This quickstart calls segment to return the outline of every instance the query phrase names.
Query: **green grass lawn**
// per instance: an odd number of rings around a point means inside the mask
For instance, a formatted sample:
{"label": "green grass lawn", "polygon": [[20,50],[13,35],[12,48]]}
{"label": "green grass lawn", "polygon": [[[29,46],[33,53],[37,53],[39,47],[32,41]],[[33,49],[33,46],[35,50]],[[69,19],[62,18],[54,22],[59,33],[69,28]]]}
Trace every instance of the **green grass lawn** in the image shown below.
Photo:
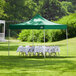
{"label": "green grass lawn", "polygon": [[[67,57],[67,45],[66,40],[58,41],[59,42],[46,43],[46,45],[58,45],[60,48],[60,56],[46,57],[47,58],[42,57],[38,57],[34,56],[33,57],[19,56],[18,52],[17,54],[16,51],[18,47],[18,46],[23,45],[23,46],[28,45],[32,45],[32,43],[23,42],[11,41],[10,42],[10,56],[8,56],[8,42],[0,42],[0,76],[68,76],[66,75],[71,76],[76,76],[76,38],[72,38],[68,40],[68,45],[69,43],[68,48],[69,46],[68,50],[68,54],[69,54]],[[43,45],[43,43],[34,43],[34,45]]]}

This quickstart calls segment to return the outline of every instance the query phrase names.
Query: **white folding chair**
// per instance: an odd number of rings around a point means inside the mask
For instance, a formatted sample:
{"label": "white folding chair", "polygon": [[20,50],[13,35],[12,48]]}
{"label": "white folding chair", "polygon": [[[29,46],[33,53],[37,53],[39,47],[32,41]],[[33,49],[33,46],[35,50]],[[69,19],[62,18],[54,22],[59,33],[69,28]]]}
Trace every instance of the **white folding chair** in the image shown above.
{"label": "white folding chair", "polygon": [[43,54],[43,50],[44,50],[42,46],[35,46],[34,54],[35,56],[37,52],[38,54],[41,53]]}
{"label": "white folding chair", "polygon": [[27,56],[28,54],[28,49],[29,51],[28,47],[23,47],[23,54],[24,52]]}
{"label": "white folding chair", "polygon": [[60,51],[59,47],[60,46],[54,46],[55,48],[55,52],[58,52],[58,56]]}
{"label": "white folding chair", "polygon": [[45,52],[48,52],[49,54],[50,47],[48,46],[45,47]]}
{"label": "white folding chair", "polygon": [[20,56],[20,52],[23,56],[25,52],[26,55],[28,55],[28,47],[19,46],[17,50],[17,53],[18,51]]}
{"label": "white folding chair", "polygon": [[24,46],[20,46],[18,47],[16,52],[21,52],[22,51],[22,47]]}
{"label": "white folding chair", "polygon": [[29,52],[34,52],[34,48],[36,47],[32,46],[29,48]]}
{"label": "white folding chair", "polygon": [[16,52],[19,52],[19,56],[21,52],[22,55],[24,55],[23,48],[23,46],[19,46]]}
{"label": "white folding chair", "polygon": [[58,52],[58,56],[60,51],[60,50],[58,46],[51,46],[51,54],[54,53],[55,53],[55,57],[56,56],[56,52]]}

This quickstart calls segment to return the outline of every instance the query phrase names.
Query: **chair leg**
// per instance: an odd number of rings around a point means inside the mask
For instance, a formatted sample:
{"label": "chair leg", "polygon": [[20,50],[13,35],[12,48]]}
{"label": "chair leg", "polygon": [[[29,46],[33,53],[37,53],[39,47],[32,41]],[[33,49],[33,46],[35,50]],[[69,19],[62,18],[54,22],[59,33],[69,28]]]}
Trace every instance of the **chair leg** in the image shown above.
{"label": "chair leg", "polygon": [[25,53],[25,57],[26,56],[29,54]]}
{"label": "chair leg", "polygon": [[43,53],[41,53],[42,55],[43,57]]}
{"label": "chair leg", "polygon": [[51,53],[49,53],[49,56],[51,56]]}
{"label": "chair leg", "polygon": [[37,51],[37,56],[39,56],[39,53]]}
{"label": "chair leg", "polygon": [[28,55],[31,56],[31,53]]}
{"label": "chair leg", "polygon": [[60,57],[59,51],[58,54]]}
{"label": "chair leg", "polygon": [[37,55],[35,54],[37,53],[33,53],[33,56]]}
{"label": "chair leg", "polygon": [[23,54],[23,52],[21,52],[21,57]]}
{"label": "chair leg", "polygon": [[19,51],[19,55],[20,57],[20,53]]}
{"label": "chair leg", "polygon": [[38,55],[39,57],[39,52]]}
{"label": "chair leg", "polygon": [[22,52],[22,56],[24,56],[24,52]]}
{"label": "chair leg", "polygon": [[50,55],[48,56],[52,56],[52,52],[48,54]]}
{"label": "chair leg", "polygon": [[45,56],[47,56],[47,52],[45,52]]}
{"label": "chair leg", "polygon": [[56,57],[56,53],[55,51],[55,55]]}
{"label": "chair leg", "polygon": [[34,57],[34,52],[33,55]]}

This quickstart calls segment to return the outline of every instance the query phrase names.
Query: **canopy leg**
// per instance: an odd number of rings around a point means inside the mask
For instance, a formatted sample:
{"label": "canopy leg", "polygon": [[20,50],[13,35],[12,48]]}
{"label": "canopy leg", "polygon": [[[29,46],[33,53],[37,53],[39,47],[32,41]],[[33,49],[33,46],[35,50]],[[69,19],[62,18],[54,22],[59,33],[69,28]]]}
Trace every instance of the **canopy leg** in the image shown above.
{"label": "canopy leg", "polygon": [[45,54],[45,28],[44,31],[44,59],[46,57]]}
{"label": "canopy leg", "polygon": [[66,28],[66,34],[67,46],[67,57],[68,55],[68,32]]}
{"label": "canopy leg", "polygon": [[8,55],[9,57],[10,46],[9,47],[10,42],[9,44],[10,40],[9,42],[10,36],[10,30],[9,28],[9,32],[8,43]]}
{"label": "canopy leg", "polygon": [[32,29],[32,46],[34,46],[34,33]]}
{"label": "canopy leg", "polygon": [[4,24],[4,40],[5,38],[5,22]]}

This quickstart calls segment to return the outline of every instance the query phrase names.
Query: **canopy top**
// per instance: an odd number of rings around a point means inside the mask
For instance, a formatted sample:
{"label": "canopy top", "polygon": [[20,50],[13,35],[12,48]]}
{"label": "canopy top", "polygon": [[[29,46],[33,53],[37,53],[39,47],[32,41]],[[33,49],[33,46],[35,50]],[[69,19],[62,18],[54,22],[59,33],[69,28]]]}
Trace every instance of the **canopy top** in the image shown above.
{"label": "canopy top", "polygon": [[13,24],[9,25],[9,28],[12,29],[67,29],[67,25],[60,24],[54,23],[50,21],[49,21],[41,16],[37,14],[36,16],[35,16],[30,20],[29,21],[18,24]]}

